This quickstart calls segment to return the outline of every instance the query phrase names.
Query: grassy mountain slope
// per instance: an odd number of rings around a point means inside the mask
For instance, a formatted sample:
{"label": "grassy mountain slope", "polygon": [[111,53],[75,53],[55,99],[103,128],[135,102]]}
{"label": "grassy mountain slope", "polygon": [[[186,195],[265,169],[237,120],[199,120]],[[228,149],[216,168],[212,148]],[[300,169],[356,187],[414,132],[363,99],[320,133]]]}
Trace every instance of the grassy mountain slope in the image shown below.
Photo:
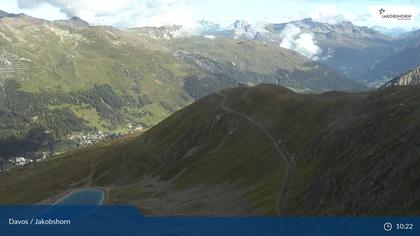
{"label": "grassy mountain slope", "polygon": [[29,166],[0,175],[1,203],[31,203],[55,199],[70,189],[83,186],[99,186],[107,190],[107,203],[130,203],[139,206],[145,213],[155,215],[272,215],[277,214],[288,215],[418,215],[420,211],[419,198],[419,147],[420,111],[418,107],[420,100],[419,87],[390,88],[368,93],[356,93],[330,92],[319,95],[298,94],[282,87],[271,85],[261,85],[256,87],[228,89],[219,94],[210,95],[174,114],[141,136],[135,136],[66,154],[33,167]]}
{"label": "grassy mountain slope", "polygon": [[[217,39],[205,39],[201,37],[184,38],[171,40],[171,48],[178,53],[188,52],[188,56],[180,57],[190,64],[196,65],[205,71],[224,77],[233,77],[235,81],[248,84],[270,83],[285,86],[299,92],[313,92],[317,93],[325,91],[336,90],[365,90],[366,88],[359,83],[346,79],[345,77],[331,69],[319,63],[312,61],[293,51],[278,47],[276,44],[263,44],[252,41],[241,41]],[[214,70],[214,67],[209,67],[205,60],[200,60],[199,57],[203,57],[220,65],[223,69]],[[191,60],[185,60],[185,57]]]}
{"label": "grassy mountain slope", "polygon": [[[94,133],[98,131],[117,133],[126,132],[135,127],[151,127],[177,110],[204,96],[224,88],[236,86],[240,83],[258,84],[265,82],[285,85],[296,90],[318,92],[335,89],[343,90],[352,89],[364,89],[360,85],[349,81],[331,70],[308,60],[290,51],[274,46],[224,40],[213,41],[202,38],[190,38],[183,40],[173,40],[153,39],[140,34],[135,30],[123,30],[105,26],[90,26],[78,18],[54,22],[33,18],[24,14],[0,17],[0,118],[6,125],[0,126],[0,154],[7,157],[22,155],[31,157],[46,152],[63,151],[75,146],[70,137],[84,133]],[[40,139],[35,143],[30,139],[35,133]],[[193,55],[194,61],[190,60],[184,55]],[[197,48],[206,48],[198,53]],[[235,67],[231,62],[239,64]]]}
{"label": "grassy mountain slope", "polygon": [[[64,139],[72,133],[83,131],[88,132],[96,130],[118,132],[127,130],[128,125],[148,127],[153,125],[175,111],[191,103],[193,99],[183,90],[182,76],[184,76],[187,66],[179,64],[176,59],[162,52],[146,49],[146,45],[133,37],[126,36],[124,32],[108,27],[73,27],[65,24],[40,20],[24,15],[0,18],[0,31],[3,36],[0,40],[1,75],[0,80],[2,91],[0,96],[2,116],[12,125],[3,127],[2,142],[8,142],[13,138],[25,143],[31,142],[26,136],[35,128],[44,133],[54,134],[44,140],[49,143],[59,139]],[[56,150],[56,146],[46,145],[39,145],[35,148],[24,148],[28,145],[21,145],[24,150],[5,152],[0,155],[23,155],[27,151],[43,151]],[[9,118],[25,120],[24,130],[15,124]]]}

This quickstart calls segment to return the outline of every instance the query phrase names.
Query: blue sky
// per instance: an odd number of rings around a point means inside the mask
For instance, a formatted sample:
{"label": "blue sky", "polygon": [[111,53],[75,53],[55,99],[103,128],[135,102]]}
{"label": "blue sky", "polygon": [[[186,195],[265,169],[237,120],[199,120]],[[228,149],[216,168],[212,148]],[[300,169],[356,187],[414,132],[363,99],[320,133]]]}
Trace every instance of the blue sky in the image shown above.
{"label": "blue sky", "polygon": [[[25,13],[32,16],[52,20],[65,19],[75,15],[79,16],[92,24],[103,24],[121,27],[130,27],[150,25],[156,26],[167,24],[181,24],[187,26],[194,27],[197,21],[203,19],[226,25],[237,19],[243,19],[253,22],[283,22],[311,17],[319,21],[332,23],[349,20],[358,25],[372,26],[377,25],[392,28],[404,28],[408,29],[420,27],[420,1],[404,0],[395,1],[391,0],[338,1],[304,0],[285,1],[275,0],[0,0],[0,9],[13,13]],[[396,5],[409,7],[413,14],[414,19],[410,21],[401,21],[387,22],[376,18],[376,8],[385,7],[389,9]]]}

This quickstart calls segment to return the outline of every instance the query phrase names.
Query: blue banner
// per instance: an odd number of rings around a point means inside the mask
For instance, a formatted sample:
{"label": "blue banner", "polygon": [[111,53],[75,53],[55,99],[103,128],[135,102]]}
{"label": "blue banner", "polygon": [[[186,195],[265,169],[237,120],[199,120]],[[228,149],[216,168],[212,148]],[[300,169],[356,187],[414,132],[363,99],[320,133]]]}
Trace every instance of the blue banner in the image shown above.
{"label": "blue banner", "polygon": [[0,206],[0,236],[41,236],[58,235],[62,236],[73,235],[81,236],[86,235],[90,236],[145,235],[200,235],[207,236],[227,235],[231,236],[298,235],[324,236],[329,235],[339,236],[352,235],[366,235],[370,236],[379,235],[420,235],[420,217],[144,217],[137,208],[130,206],[105,206]]}

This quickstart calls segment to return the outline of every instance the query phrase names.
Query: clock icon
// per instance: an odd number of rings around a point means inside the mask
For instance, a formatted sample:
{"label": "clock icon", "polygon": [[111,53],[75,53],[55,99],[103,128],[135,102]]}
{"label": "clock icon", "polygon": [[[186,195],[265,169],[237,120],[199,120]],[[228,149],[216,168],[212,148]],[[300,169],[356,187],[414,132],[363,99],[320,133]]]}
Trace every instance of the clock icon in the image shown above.
{"label": "clock icon", "polygon": [[388,222],[386,223],[385,223],[383,227],[385,231],[389,232],[390,231],[391,231],[393,226],[392,225],[392,224]]}

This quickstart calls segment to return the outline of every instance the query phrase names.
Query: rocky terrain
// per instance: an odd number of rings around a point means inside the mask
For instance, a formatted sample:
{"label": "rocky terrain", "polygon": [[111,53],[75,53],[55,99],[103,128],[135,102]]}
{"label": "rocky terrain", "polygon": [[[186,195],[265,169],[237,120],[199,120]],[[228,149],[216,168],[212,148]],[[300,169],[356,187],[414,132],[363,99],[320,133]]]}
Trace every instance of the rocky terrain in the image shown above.
{"label": "rocky terrain", "polygon": [[408,71],[397,76],[393,79],[385,84],[382,88],[384,88],[398,86],[416,85],[420,84],[420,67],[416,67]]}

